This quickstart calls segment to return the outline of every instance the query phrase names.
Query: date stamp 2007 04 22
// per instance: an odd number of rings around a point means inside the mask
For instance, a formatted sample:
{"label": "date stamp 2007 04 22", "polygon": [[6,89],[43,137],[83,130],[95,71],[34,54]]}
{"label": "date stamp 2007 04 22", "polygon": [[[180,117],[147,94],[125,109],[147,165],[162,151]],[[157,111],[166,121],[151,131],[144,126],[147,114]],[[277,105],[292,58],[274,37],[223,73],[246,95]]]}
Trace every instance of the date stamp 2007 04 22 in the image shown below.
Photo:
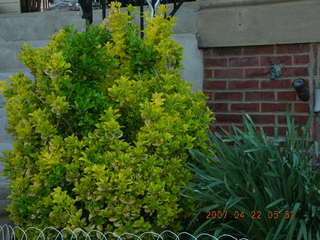
{"label": "date stamp 2007 04 22", "polygon": [[281,212],[277,210],[267,210],[269,211],[254,210],[247,212],[240,211],[234,210],[230,211],[226,210],[209,210],[211,211],[206,211],[206,219],[218,219],[216,220],[223,219],[231,218],[234,219],[245,219],[260,220],[264,218],[277,220],[278,219],[288,219],[288,220],[292,219],[296,217],[296,212],[294,211],[290,211],[288,210]]}

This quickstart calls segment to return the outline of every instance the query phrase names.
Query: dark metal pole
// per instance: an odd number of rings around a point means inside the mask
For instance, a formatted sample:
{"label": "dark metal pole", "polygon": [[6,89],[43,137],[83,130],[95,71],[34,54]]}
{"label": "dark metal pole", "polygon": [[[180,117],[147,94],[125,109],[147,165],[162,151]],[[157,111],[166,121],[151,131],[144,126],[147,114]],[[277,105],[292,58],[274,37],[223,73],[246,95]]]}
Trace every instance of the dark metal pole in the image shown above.
{"label": "dark metal pole", "polygon": [[143,33],[144,27],[144,8],[143,3],[144,5],[144,0],[140,0],[140,28],[141,34],[140,32],[142,40],[144,37],[144,31]]}
{"label": "dark metal pole", "polygon": [[180,1],[178,4],[175,0],[174,5],[174,7],[170,14],[168,15],[172,17],[175,15],[175,14],[179,9],[183,3],[183,1]]}
{"label": "dark metal pole", "polygon": [[83,13],[82,18],[86,20],[86,29],[88,29],[88,25],[92,24],[93,20],[93,13],[92,0],[79,0],[80,5]]}
{"label": "dark metal pole", "polygon": [[106,17],[106,0],[101,0],[102,2],[101,1],[102,7],[102,19],[105,19]]}

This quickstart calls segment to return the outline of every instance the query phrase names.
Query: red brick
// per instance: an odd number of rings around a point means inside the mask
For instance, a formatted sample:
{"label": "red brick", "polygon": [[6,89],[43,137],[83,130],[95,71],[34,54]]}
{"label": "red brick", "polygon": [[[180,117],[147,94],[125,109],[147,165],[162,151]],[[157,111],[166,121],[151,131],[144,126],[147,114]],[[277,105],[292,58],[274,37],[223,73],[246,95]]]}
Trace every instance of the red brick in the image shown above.
{"label": "red brick", "polygon": [[207,90],[222,90],[226,89],[226,81],[216,81],[204,80],[203,83],[203,88]]}
{"label": "red brick", "polygon": [[287,127],[278,127],[278,135],[281,136],[286,136],[287,132],[288,128],[287,130]]}
{"label": "red brick", "polygon": [[275,131],[276,131],[279,133],[276,135],[281,136],[285,136],[286,134],[287,129],[286,127],[282,127],[268,126],[264,126],[263,129],[266,135],[269,136],[275,136]]}
{"label": "red brick", "polygon": [[204,93],[208,98],[208,100],[214,100],[214,93],[213,92],[203,91]]}
{"label": "red brick", "polygon": [[[261,106],[261,111],[264,112],[285,112],[287,107],[287,104],[281,103],[262,103]],[[288,106],[289,108],[290,110],[290,106]]]}
{"label": "red brick", "polygon": [[213,76],[213,71],[211,70],[205,69],[204,72],[204,78],[212,78]]}
{"label": "red brick", "polygon": [[266,78],[270,77],[270,69],[268,68],[255,68],[251,69],[245,69],[245,77],[248,78]]}
{"label": "red brick", "polygon": [[271,115],[250,115],[250,116],[254,122],[254,123],[259,124],[274,124],[275,122],[275,116]]}
{"label": "red brick", "polygon": [[240,47],[222,47],[218,48],[213,48],[212,51],[212,55],[215,56],[224,56],[241,55],[242,53],[242,48]]}
{"label": "red brick", "polygon": [[308,68],[306,67],[288,67],[286,68],[282,68],[282,75],[280,76],[285,77],[293,77],[306,76],[310,75],[308,73]]}
{"label": "red brick", "polygon": [[270,136],[274,136],[274,133],[275,127],[268,126],[264,126],[263,128],[262,126],[263,132],[266,134],[264,135]]}
{"label": "red brick", "polygon": [[[312,140],[315,141],[319,141],[320,137],[319,124],[319,119],[315,118],[313,118],[313,122],[312,126],[313,128],[311,133],[312,137]],[[320,157],[319,155],[317,160],[320,162]]]}
{"label": "red brick", "polygon": [[310,62],[309,57],[308,55],[304,55],[300,56],[294,56],[294,64],[298,64],[296,65],[303,64],[308,64]]}
{"label": "red brick", "polygon": [[243,69],[220,69],[218,70],[214,70],[215,78],[243,78]]}
{"label": "red brick", "polygon": [[275,93],[273,92],[246,92],[245,95],[245,100],[248,101],[261,101],[265,100],[266,101],[270,101],[275,100]]}
{"label": "red brick", "polygon": [[276,53],[305,53],[310,51],[310,45],[308,44],[290,44],[286,45],[277,45],[276,48]]}
{"label": "red brick", "polygon": [[215,112],[227,112],[228,110],[228,104],[224,103],[209,103],[208,105],[210,109],[211,109]]}
{"label": "red brick", "polygon": [[291,91],[289,92],[279,92],[277,93],[277,97],[278,101],[295,101],[297,99],[297,95],[295,91]]}
{"label": "red brick", "polygon": [[268,81],[261,81],[261,89],[281,89],[292,88],[291,84],[291,80],[270,80]]}
{"label": "red brick", "polygon": [[310,111],[309,103],[297,103],[295,104],[294,105],[294,112],[301,113],[309,113]]}
{"label": "red brick", "polygon": [[272,62],[279,62],[280,64],[287,65],[291,65],[292,63],[292,56],[276,56],[278,57],[270,56],[261,56],[260,58],[260,62],[261,66],[271,66]]}
{"label": "red brick", "polygon": [[263,129],[264,134],[268,136],[274,136],[274,127],[259,127],[261,128],[258,130]]}
{"label": "red brick", "polygon": [[229,65],[233,67],[237,67],[250,66],[258,66],[259,61],[258,58],[259,57],[242,57],[240,58],[230,58],[229,61]]}
{"label": "red brick", "polygon": [[211,56],[212,56],[212,48],[203,48],[202,51],[203,51],[203,55],[204,57]]}
{"label": "red brick", "polygon": [[[307,122],[308,118],[308,116],[291,116],[289,117],[295,119],[295,123],[298,124],[305,124]],[[286,116],[278,116],[278,123],[281,124],[285,124],[287,123],[286,118]]]}
{"label": "red brick", "polygon": [[227,59],[215,59],[205,58],[204,61],[204,66],[207,67],[223,67],[227,66]]}
{"label": "red brick", "polygon": [[231,107],[231,111],[239,111],[254,112],[258,112],[259,110],[259,104],[251,103],[244,104],[240,103],[242,104],[232,104]]}
{"label": "red brick", "polygon": [[247,81],[230,81],[228,87],[228,89],[255,89],[259,88],[259,81],[254,80],[251,80]]}
{"label": "red brick", "polygon": [[272,45],[268,46],[255,46],[245,47],[243,53],[245,55],[251,55],[268,54],[273,54],[274,52],[274,46]]}
{"label": "red brick", "polygon": [[216,121],[219,123],[242,123],[242,115],[240,114],[216,114],[215,117],[216,117]]}
{"label": "red brick", "polygon": [[215,100],[219,100],[236,101],[241,101],[242,99],[242,93],[236,92],[217,92],[219,93],[215,93]]}

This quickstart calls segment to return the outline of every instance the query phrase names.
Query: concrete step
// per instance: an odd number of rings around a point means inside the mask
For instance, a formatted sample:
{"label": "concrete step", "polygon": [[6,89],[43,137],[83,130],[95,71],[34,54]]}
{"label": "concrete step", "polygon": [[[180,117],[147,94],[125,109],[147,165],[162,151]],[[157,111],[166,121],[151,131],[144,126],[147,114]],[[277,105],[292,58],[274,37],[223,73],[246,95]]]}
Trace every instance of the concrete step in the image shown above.
{"label": "concrete step", "polygon": [[[34,77],[31,73],[29,69],[25,68],[17,68],[15,69],[7,69],[7,71],[5,72],[0,72],[0,81],[3,80],[9,80],[10,76],[11,76],[19,72],[23,73],[28,77],[32,79],[34,79]],[[0,102],[0,109],[2,105],[1,104],[1,99]]]}
{"label": "concrete step", "polygon": [[9,219],[7,216],[3,216],[5,217],[0,217],[0,224],[6,224],[13,225],[13,224]]}
{"label": "concrete step", "polygon": [[9,200],[0,200],[0,224],[9,224],[10,222],[9,218],[8,217],[8,212],[5,210],[10,202]]}
{"label": "concrete step", "polygon": [[[0,200],[6,199],[6,197],[9,193],[7,189],[7,187],[9,183],[8,179],[4,176],[3,175],[3,164],[4,163],[0,162]],[[12,149],[12,144],[9,142],[5,143],[0,143],[0,157],[4,156],[3,155],[2,151],[4,150],[8,150]]]}
{"label": "concrete step", "polygon": [[[33,80],[34,80],[34,78],[30,71],[26,68],[19,68],[17,69],[7,69],[7,71],[5,72],[0,72],[0,81],[5,80],[9,82],[9,77],[19,72],[23,73],[28,77]],[[3,118],[2,120],[3,112],[1,111],[5,111],[1,108],[3,108],[5,104],[5,100],[3,96],[1,94],[0,97],[0,143],[3,142],[2,135],[2,133],[1,135],[4,126],[3,123]],[[0,151],[0,155],[1,157],[1,153]]]}
{"label": "concrete step", "polygon": [[40,47],[45,45],[50,41],[46,40],[39,40],[37,41],[12,41],[0,42],[0,72],[9,72],[11,68],[12,69],[18,69],[25,68],[25,67],[21,62],[18,56],[18,55],[21,51],[21,45],[24,43],[29,43],[33,47]]}
{"label": "concrete step", "polygon": [[[25,68],[17,68],[15,69],[7,69],[6,72],[0,72],[0,81],[3,80],[9,80],[10,76],[11,76],[19,72],[23,73],[28,77],[32,79],[34,79],[34,78],[29,69]],[[0,100],[0,109],[2,106],[1,101],[1,97]]]}
{"label": "concrete step", "polygon": [[5,186],[6,187],[0,187],[0,200],[2,200],[6,199],[9,195],[10,194],[10,190]]}
{"label": "concrete step", "polygon": [[[3,167],[1,162],[0,165],[0,224],[5,224],[10,223],[10,222],[7,216],[8,216],[8,212],[6,210],[7,207],[10,202],[10,201],[7,197],[9,196],[10,192],[10,191],[8,188],[8,181],[3,175],[2,177],[2,173]],[[8,147],[8,143],[6,147],[5,146],[6,150]],[[0,149],[2,144],[0,142]]]}
{"label": "concrete step", "polygon": [[5,217],[0,217],[0,224],[6,224],[13,225],[13,224],[6,215]]}
{"label": "concrete step", "polygon": [[[7,198],[10,193],[10,191],[6,186],[2,186],[1,188],[0,186],[0,224],[10,223],[7,217],[8,216],[8,212],[6,210],[7,207],[10,202],[9,198],[8,200]],[[1,179],[0,181],[0,185],[2,183]]]}
{"label": "concrete step", "polygon": [[47,12],[28,13],[22,14],[0,14],[0,37],[6,41],[20,41],[24,40],[28,41],[33,40],[43,40],[48,39],[50,35],[57,31],[66,25],[75,25],[79,29],[85,29],[85,23],[83,19],[81,19],[81,15],[80,11],[72,12],[74,11],[49,11]]}
{"label": "concrete step", "polygon": [[[74,25],[79,31],[84,31],[86,27],[85,25],[85,21],[82,17],[82,11],[71,11],[51,10],[53,11],[38,12],[18,14],[0,14],[0,37],[6,41],[20,41],[24,40],[28,41],[35,40],[42,40],[49,39],[51,35],[62,28],[67,25]],[[93,23],[97,24],[101,23],[102,19],[102,14],[101,10],[95,10],[93,16],[94,16]]]}

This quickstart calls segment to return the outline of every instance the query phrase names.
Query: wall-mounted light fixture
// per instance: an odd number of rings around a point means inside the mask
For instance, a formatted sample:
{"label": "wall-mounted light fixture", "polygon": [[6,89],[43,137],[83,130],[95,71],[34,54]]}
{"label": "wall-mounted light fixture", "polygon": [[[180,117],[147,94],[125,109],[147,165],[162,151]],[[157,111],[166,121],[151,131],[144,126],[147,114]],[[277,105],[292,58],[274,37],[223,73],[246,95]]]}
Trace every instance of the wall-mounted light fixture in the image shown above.
{"label": "wall-mounted light fixture", "polygon": [[271,67],[271,79],[275,79],[280,77],[282,73],[282,66],[280,62],[272,62]]}
{"label": "wall-mounted light fixture", "polygon": [[294,88],[300,100],[304,101],[308,101],[310,99],[309,88],[308,88],[305,80],[303,79],[297,79],[293,81],[292,85]]}

